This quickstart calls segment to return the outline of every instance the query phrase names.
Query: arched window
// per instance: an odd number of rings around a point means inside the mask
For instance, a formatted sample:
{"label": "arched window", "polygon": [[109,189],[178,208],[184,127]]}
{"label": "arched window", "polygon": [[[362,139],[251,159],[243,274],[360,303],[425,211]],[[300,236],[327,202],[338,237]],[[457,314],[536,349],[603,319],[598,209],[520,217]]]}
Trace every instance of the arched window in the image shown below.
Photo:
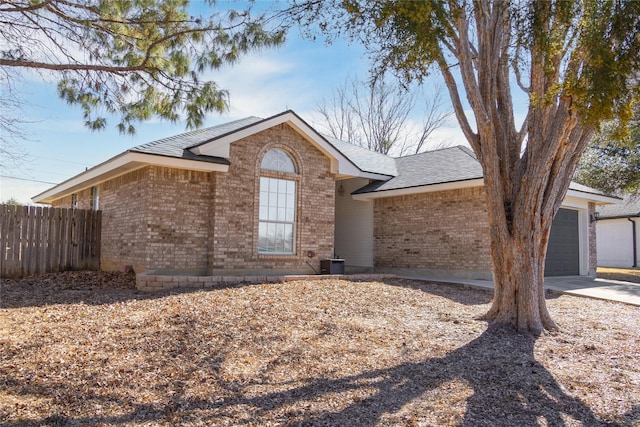
{"label": "arched window", "polygon": [[[266,254],[282,254],[291,255],[295,254],[295,228],[297,199],[296,180],[277,178],[271,176],[260,176],[258,252]],[[293,174],[297,172],[293,161],[289,155],[280,149],[272,149],[265,154],[261,162],[261,169],[265,171],[275,171]]]}
{"label": "arched window", "polygon": [[264,156],[261,163],[261,169],[268,170],[283,172],[288,173],[295,173],[297,172],[293,161],[289,155],[283,151],[278,149],[270,149]]}

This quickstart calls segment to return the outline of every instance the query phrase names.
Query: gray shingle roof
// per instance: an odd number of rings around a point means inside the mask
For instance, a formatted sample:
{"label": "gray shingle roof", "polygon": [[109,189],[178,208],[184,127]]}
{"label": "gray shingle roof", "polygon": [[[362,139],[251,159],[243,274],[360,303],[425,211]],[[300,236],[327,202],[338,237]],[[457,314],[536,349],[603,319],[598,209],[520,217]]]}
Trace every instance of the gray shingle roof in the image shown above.
{"label": "gray shingle roof", "polygon": [[370,150],[338,139],[323,135],[326,140],[352,162],[362,171],[367,172],[390,176],[396,176],[397,172],[395,159],[389,156],[375,152]]}
{"label": "gray shingle roof", "polygon": [[[354,194],[368,193],[477,179],[483,178],[482,169],[473,152],[464,146],[458,146],[397,158],[390,157],[347,142],[323,135],[325,140],[352,162],[362,171],[389,176],[389,180],[376,181],[354,192]],[[128,152],[133,152],[225,164],[229,164],[229,159],[194,154],[189,149],[206,143],[223,136],[233,133],[265,120],[254,116],[211,127],[201,129],[154,141],[131,148]],[[572,182],[569,189],[606,196],[606,194],[594,189]]]}
{"label": "gray shingle roof", "polygon": [[380,181],[374,182],[354,192],[357,194],[407,188],[483,178],[482,168],[472,151],[462,146],[457,146],[394,159],[398,175],[388,181]]}
{"label": "gray shingle roof", "polygon": [[635,216],[640,217],[640,194],[636,194],[632,195],[626,195],[621,204],[616,204],[601,206],[597,208],[601,219],[623,217],[631,217]]}
{"label": "gray shingle roof", "polygon": [[226,159],[216,157],[197,155],[188,150],[189,148],[206,143],[216,138],[241,129],[262,120],[261,118],[255,117],[250,117],[238,120],[212,127],[200,129],[147,143],[134,147],[127,151],[171,157],[204,161],[227,164],[230,162]]}

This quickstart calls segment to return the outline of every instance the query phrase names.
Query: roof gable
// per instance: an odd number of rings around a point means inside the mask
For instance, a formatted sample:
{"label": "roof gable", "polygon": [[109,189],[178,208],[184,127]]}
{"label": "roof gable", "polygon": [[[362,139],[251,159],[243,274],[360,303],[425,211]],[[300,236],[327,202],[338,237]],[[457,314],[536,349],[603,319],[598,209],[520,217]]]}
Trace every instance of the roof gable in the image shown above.
{"label": "roof gable", "polygon": [[223,135],[228,134],[262,120],[261,118],[255,117],[248,117],[246,118],[207,128],[201,129],[157,140],[134,147],[127,151],[134,152],[157,155],[207,161],[207,158],[212,158],[224,159],[226,156],[207,156],[194,153],[190,148],[207,143]]}
{"label": "roof gable", "polygon": [[363,170],[357,166],[355,162],[332,144],[292,111],[289,110],[266,119],[251,120],[243,126],[238,126],[207,140],[188,147],[189,151],[196,155],[215,157],[229,158],[230,152],[230,145],[234,142],[281,124],[287,124],[325,155],[331,159],[331,171],[339,176],[350,177],[364,177],[374,179],[384,179],[388,177],[375,172]]}

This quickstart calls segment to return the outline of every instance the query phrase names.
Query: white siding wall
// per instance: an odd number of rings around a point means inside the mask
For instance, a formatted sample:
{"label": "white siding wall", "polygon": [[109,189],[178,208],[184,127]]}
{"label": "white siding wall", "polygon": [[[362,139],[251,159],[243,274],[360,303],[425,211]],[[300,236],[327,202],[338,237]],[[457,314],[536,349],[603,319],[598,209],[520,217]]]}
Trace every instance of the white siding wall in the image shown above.
{"label": "white siding wall", "polygon": [[[356,178],[336,182],[335,227],[335,252],[338,257],[345,259],[345,266],[373,267],[373,245],[374,241],[373,230],[373,201],[357,201],[352,199],[351,193],[369,183],[368,179]],[[344,195],[340,196],[337,191],[342,183],[344,190]]]}
{"label": "white siding wall", "polygon": [[[607,220],[599,220],[596,226],[597,242],[598,266],[609,267],[621,267],[628,268],[633,265],[633,257],[632,224],[625,218],[621,219]],[[639,253],[640,251],[640,218],[633,218],[636,222],[636,240]]]}

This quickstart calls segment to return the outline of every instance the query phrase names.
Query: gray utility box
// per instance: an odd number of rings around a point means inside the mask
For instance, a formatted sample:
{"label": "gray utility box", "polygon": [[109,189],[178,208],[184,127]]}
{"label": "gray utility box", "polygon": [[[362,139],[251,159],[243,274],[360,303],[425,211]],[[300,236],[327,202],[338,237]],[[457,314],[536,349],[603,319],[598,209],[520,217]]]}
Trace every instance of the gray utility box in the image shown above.
{"label": "gray utility box", "polygon": [[344,274],[344,265],[345,259],[329,259],[325,260],[320,260],[320,274]]}

